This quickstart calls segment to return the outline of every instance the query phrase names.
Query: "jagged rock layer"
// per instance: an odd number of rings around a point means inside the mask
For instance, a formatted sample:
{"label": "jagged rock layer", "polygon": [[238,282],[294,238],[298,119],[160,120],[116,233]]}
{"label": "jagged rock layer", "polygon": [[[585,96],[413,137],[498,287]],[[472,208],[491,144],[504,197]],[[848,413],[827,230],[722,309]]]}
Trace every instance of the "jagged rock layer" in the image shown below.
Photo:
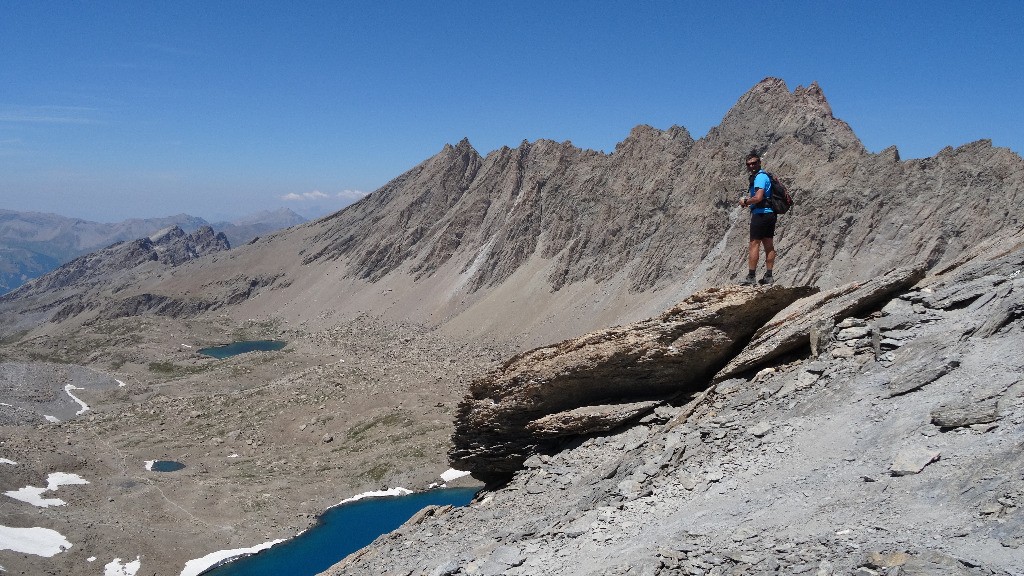
{"label": "jagged rock layer", "polygon": [[879,307],[897,294],[909,288],[925,277],[923,265],[911,268],[901,267],[862,283],[851,283],[795,302],[758,330],[750,343],[715,376],[716,381],[766,365],[787,353],[810,346],[815,347],[818,343],[811,344],[812,333],[824,321],[824,330],[830,332],[837,323],[851,316],[862,315]]}
{"label": "jagged rock layer", "polygon": [[474,381],[458,410],[450,455],[453,466],[470,471],[479,479],[494,480],[510,475],[550,437],[581,436],[613,428],[644,413],[643,408],[653,409],[651,404],[636,405],[638,400],[667,397],[696,390],[744,344],[768,319],[794,301],[817,290],[809,287],[790,288],[778,286],[764,289],[737,287],[701,291],[656,318],[632,325],[608,329],[518,355],[498,369]]}

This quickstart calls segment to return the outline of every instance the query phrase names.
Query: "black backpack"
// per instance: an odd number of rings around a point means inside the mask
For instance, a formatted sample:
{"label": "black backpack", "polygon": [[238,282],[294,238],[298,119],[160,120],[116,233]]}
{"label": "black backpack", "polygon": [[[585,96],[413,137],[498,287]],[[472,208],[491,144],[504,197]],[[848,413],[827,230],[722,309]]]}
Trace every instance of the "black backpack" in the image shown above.
{"label": "black backpack", "polygon": [[769,172],[765,171],[771,181],[770,195],[766,202],[775,214],[784,214],[789,211],[793,204],[793,199],[786,186],[779,181],[774,175]]}

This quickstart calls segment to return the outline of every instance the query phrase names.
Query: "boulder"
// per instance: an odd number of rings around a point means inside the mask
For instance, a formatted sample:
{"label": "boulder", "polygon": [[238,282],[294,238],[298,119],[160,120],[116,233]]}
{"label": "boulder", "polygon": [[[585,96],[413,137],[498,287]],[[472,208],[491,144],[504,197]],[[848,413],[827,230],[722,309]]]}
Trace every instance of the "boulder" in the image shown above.
{"label": "boulder", "polygon": [[471,471],[478,479],[490,481],[507,478],[553,437],[578,436],[609,430],[654,408],[655,401],[705,388],[709,379],[768,319],[794,301],[815,292],[817,288],[775,286],[768,288],[731,286],[700,291],[658,317],[626,326],[611,328],[520,354],[499,368],[475,380],[458,410],[450,459],[455,468]]}
{"label": "boulder", "polygon": [[964,401],[960,403],[939,406],[931,412],[930,417],[933,424],[942,428],[954,428],[994,422],[1000,419],[1000,414],[997,400],[988,400],[986,401]]}

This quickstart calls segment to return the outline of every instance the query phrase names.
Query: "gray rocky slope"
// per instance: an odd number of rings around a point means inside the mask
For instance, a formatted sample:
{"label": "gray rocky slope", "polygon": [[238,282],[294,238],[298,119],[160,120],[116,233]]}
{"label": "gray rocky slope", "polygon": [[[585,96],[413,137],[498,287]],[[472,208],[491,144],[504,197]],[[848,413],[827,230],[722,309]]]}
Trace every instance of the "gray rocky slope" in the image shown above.
{"label": "gray rocky slope", "polygon": [[[432,507],[324,574],[464,575],[698,575],[853,574],[859,576],[1024,574],[1024,321],[1024,236],[1018,234],[1000,249],[908,287],[921,270],[897,270],[878,281],[802,298],[777,314],[747,346],[762,352],[756,362],[741,351],[735,358],[750,370],[737,374],[735,360],[713,377],[705,375],[703,392],[691,382],[679,382],[692,393],[647,404],[625,416],[606,405],[592,407],[603,415],[623,415],[616,428],[579,412],[561,419],[560,442],[540,445],[506,477],[465,508]],[[522,356],[476,382],[458,419],[454,455],[486,476],[509,468],[465,458],[464,425],[506,403],[521,409],[526,395],[528,420],[545,397],[553,413],[578,398],[582,381],[598,391],[642,389],[653,364],[680,369],[680,381],[693,373],[665,352],[672,346],[645,338],[652,323],[671,329],[688,306],[683,305],[650,322],[600,332]],[[504,451],[525,432],[493,419],[473,440]],[[771,298],[756,289],[733,288],[726,300]],[[692,313],[691,334],[707,333],[706,313]],[[774,353],[793,349],[793,334],[802,334],[802,344],[788,357]],[[515,366],[532,355],[534,368]],[[481,399],[480,388],[491,390],[491,399]],[[642,348],[630,363],[621,359]]]}

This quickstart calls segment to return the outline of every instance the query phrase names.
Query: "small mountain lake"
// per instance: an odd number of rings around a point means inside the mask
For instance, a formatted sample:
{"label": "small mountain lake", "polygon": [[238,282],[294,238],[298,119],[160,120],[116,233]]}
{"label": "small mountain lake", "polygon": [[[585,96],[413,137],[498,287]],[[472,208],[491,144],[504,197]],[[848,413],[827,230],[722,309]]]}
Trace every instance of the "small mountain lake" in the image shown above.
{"label": "small mountain lake", "polygon": [[276,340],[254,340],[252,341],[239,341],[225,345],[199,349],[198,353],[220,359],[225,359],[240,354],[257,351],[275,351],[283,349],[288,343]]}
{"label": "small mountain lake", "polygon": [[185,464],[176,461],[166,460],[158,460],[154,461],[147,461],[146,469],[150,471],[159,472],[174,472],[185,468]]}
{"label": "small mountain lake", "polygon": [[202,576],[312,576],[322,572],[348,555],[367,545],[379,536],[397,528],[417,512],[429,505],[466,506],[480,487],[439,489],[399,496],[365,498],[339,505],[326,511],[315,526],[296,537],[253,555],[244,557],[202,573]]}

